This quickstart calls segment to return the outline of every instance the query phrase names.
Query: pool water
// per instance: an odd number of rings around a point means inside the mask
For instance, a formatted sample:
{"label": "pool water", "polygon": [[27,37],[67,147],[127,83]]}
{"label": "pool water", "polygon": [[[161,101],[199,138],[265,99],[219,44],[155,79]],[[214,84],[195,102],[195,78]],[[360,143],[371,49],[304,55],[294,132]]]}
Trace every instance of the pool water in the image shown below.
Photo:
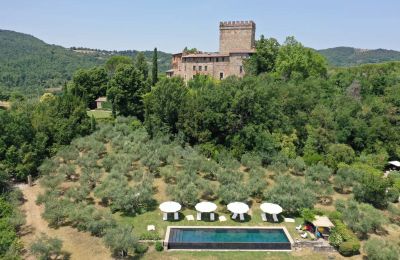
{"label": "pool water", "polygon": [[170,229],[168,240],[168,248],[173,249],[241,249],[252,250],[256,249],[275,250],[291,250],[291,243],[285,232],[282,228],[236,228],[232,227],[226,228],[188,228],[174,227]]}
{"label": "pool water", "polygon": [[271,242],[289,242],[288,238],[282,229],[174,229],[174,236],[171,237],[170,241],[175,242],[203,243],[212,242],[223,242],[227,243],[231,242],[244,243],[251,243],[258,242],[256,243]]}

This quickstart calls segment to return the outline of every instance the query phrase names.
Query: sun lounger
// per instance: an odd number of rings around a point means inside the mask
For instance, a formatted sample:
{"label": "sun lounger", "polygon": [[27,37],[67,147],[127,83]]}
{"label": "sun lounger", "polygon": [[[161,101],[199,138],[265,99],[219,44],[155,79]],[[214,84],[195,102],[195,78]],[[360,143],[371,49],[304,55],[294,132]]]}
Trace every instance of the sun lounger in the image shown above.
{"label": "sun lounger", "polygon": [[194,216],[192,215],[187,215],[186,218],[188,221],[194,221]]}
{"label": "sun lounger", "polygon": [[174,215],[174,219],[177,220],[179,219],[179,215],[178,212],[175,212]]}
{"label": "sun lounger", "polygon": [[232,219],[236,219],[236,218],[238,214],[235,213],[232,215]]}
{"label": "sun lounger", "polygon": [[201,219],[201,213],[199,212],[197,212],[197,220],[200,221]]}
{"label": "sun lounger", "polygon": [[214,213],[210,213],[210,220],[213,221],[215,220],[215,214]]}
{"label": "sun lounger", "polygon": [[305,231],[305,233],[301,234],[301,237],[305,239],[305,237],[306,239],[308,235]]}
{"label": "sun lounger", "polygon": [[265,213],[261,213],[262,220],[265,222],[267,221],[267,217]]}
{"label": "sun lounger", "polygon": [[297,229],[295,230],[300,230],[302,226],[301,223],[300,225],[295,227]]}
{"label": "sun lounger", "polygon": [[167,221],[168,218],[167,213],[163,213],[163,220],[166,221]]}
{"label": "sun lounger", "polygon": [[244,221],[244,214],[239,214],[241,222],[242,221]]}
{"label": "sun lounger", "polygon": [[274,223],[275,222],[279,222],[278,218],[276,214],[271,215],[273,216]]}

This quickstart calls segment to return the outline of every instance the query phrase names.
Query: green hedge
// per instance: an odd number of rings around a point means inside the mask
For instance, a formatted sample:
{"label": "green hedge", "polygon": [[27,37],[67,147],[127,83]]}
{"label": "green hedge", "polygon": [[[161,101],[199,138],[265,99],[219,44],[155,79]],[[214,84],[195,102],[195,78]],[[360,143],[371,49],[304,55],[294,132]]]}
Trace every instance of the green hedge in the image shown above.
{"label": "green hedge", "polygon": [[330,244],[337,248],[339,252],[340,253],[344,256],[350,256],[354,255],[359,254],[360,246],[360,242],[354,233],[349,229],[347,227],[342,221],[338,219],[334,219],[333,222],[335,226],[331,231],[331,236],[330,234],[329,240]]}

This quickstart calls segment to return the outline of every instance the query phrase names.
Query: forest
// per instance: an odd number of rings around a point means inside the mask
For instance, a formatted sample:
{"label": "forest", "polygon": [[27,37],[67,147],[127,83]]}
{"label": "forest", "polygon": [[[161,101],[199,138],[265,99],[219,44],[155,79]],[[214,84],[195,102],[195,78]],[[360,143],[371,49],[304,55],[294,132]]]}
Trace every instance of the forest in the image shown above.
{"label": "forest", "polygon": [[[103,65],[110,57],[122,55],[134,58],[141,52],[133,50],[121,51],[111,51],[84,49],[74,47],[70,49],[59,46],[46,43],[32,36],[26,34],[5,30],[0,30],[0,100],[8,99],[11,94],[16,91],[37,96],[42,94],[46,88],[61,88],[71,79],[73,74],[77,69],[84,68],[90,68],[94,66]],[[169,67],[170,61],[170,54],[159,52],[159,67],[160,71],[165,71]],[[143,53],[147,62],[151,65],[152,51],[145,51]]]}
{"label": "forest", "polygon": [[[0,110],[0,172],[2,176],[2,210],[0,230],[0,255],[5,258],[18,255],[18,232],[23,220],[16,206],[22,201],[11,187],[13,182],[25,180],[29,174],[38,179],[45,192],[37,198],[37,203],[44,206],[43,218],[53,227],[68,225],[102,239],[115,255],[122,256],[144,253],[147,249],[138,239],[149,239],[149,234],[136,226],[126,225],[127,221],[136,221],[151,217],[158,203],[166,198],[174,199],[190,210],[201,199],[213,200],[222,206],[234,200],[256,203],[265,200],[280,204],[286,215],[308,219],[322,211],[332,219],[336,226],[329,241],[344,257],[362,253],[370,259],[397,259],[400,249],[398,242],[382,235],[390,227],[400,225],[399,212],[400,172],[392,172],[386,177],[383,173],[388,160],[398,160],[400,156],[400,63],[395,62],[346,68],[329,68],[324,57],[291,37],[281,44],[274,39],[261,37],[256,46],[257,51],[245,64],[246,77],[240,78],[232,77],[219,81],[203,76],[197,76],[186,84],[181,78],[165,78],[157,76],[157,49],[153,53],[153,63],[150,67],[141,54],[135,58],[120,56],[110,58],[104,65],[76,71],[60,96],[46,94],[38,101],[23,98],[8,110]],[[86,114],[87,108],[93,108],[95,98],[105,95],[111,103],[113,118],[97,121]],[[43,244],[59,249],[59,243],[43,238]],[[327,200],[332,202],[331,207],[323,207]],[[159,193],[162,186],[166,193]],[[10,225],[16,219],[21,220]]]}

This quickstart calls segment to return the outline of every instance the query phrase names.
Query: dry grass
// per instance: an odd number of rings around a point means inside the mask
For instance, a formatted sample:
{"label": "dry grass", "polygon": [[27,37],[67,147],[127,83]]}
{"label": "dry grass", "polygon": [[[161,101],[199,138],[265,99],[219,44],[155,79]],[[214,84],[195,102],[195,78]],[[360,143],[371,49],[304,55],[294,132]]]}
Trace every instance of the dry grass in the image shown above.
{"label": "dry grass", "polygon": [[[22,240],[27,251],[29,250],[29,246],[35,239],[38,236],[42,233],[44,233],[52,237],[57,237],[63,241],[63,249],[71,254],[71,260],[94,259],[104,260],[108,259],[112,259],[110,253],[109,249],[106,248],[100,238],[92,236],[86,232],[80,232],[73,228],[67,226],[56,229],[50,228],[45,220],[41,216],[44,210],[43,206],[38,206],[35,202],[38,195],[43,192],[39,185],[34,185],[33,187],[25,186],[21,187],[26,202],[21,206],[26,215],[26,224],[23,228]],[[28,253],[25,254],[23,259],[32,260],[36,258]]]}

